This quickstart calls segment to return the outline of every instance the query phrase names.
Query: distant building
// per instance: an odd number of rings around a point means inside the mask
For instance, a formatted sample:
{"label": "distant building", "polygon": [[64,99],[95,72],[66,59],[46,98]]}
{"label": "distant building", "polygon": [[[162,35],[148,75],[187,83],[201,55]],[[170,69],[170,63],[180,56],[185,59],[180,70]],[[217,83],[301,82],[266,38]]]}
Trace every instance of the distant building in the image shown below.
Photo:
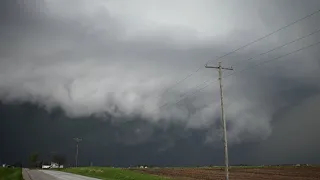
{"label": "distant building", "polygon": [[46,163],[42,164],[42,169],[58,168],[62,168],[65,166],[61,165],[59,167],[59,164],[54,162],[50,162],[52,163]]}
{"label": "distant building", "polygon": [[138,168],[144,168],[145,169],[149,167],[145,166],[141,166]]}
{"label": "distant building", "polygon": [[51,166],[50,164],[51,168],[59,168],[59,164],[54,162],[51,162]]}

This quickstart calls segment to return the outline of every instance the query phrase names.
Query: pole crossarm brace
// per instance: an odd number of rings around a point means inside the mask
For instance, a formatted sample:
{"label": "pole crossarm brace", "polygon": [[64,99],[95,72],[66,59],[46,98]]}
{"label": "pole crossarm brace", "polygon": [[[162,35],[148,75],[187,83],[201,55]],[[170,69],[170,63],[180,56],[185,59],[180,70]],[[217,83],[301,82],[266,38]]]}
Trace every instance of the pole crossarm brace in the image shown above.
{"label": "pole crossarm brace", "polygon": [[77,142],[81,142],[83,140],[80,138],[72,138]]}
{"label": "pole crossarm brace", "polygon": [[222,76],[222,70],[233,70],[232,66],[231,68],[222,67],[221,64],[221,62],[220,61],[218,66],[211,66],[205,65],[206,68],[211,68],[218,69],[219,75],[220,92],[221,108],[221,116],[223,128],[224,141],[224,145],[225,161],[225,179],[228,180],[229,180],[229,164],[228,149],[227,132],[225,116],[224,110],[223,93]]}
{"label": "pole crossarm brace", "polygon": [[[220,66],[208,66],[206,63],[205,68],[212,68],[219,69],[220,67]],[[231,67],[229,68],[227,67],[221,67],[222,68],[220,69],[227,70],[235,70]]]}

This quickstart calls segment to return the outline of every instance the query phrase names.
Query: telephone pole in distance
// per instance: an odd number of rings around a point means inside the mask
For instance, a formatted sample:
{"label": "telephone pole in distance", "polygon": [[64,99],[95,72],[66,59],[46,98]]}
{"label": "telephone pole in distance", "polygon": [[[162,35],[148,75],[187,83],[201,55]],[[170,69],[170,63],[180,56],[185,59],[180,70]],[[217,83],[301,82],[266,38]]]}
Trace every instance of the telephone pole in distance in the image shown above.
{"label": "telephone pole in distance", "polygon": [[221,63],[220,61],[218,66],[209,66],[205,65],[206,68],[211,68],[218,69],[219,75],[220,91],[221,109],[221,117],[223,126],[224,144],[225,162],[225,172],[226,180],[229,180],[229,167],[228,150],[227,134],[226,123],[224,110],[223,95],[222,77],[222,70],[233,70],[232,66],[231,68],[222,67],[221,64]]}
{"label": "telephone pole in distance", "polygon": [[79,138],[75,137],[77,138],[73,138],[76,142],[76,149],[75,162],[75,166],[78,167],[78,154],[79,150],[78,152],[79,146],[79,142],[83,141],[81,140],[83,139]]}

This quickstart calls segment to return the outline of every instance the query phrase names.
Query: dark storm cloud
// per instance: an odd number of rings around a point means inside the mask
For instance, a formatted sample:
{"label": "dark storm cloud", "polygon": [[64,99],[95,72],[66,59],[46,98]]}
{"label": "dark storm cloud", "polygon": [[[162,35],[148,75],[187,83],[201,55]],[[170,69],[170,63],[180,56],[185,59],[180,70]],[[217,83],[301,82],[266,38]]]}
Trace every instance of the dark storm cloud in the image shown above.
{"label": "dark storm cloud", "polygon": [[[223,160],[221,147],[215,150],[202,145],[202,140],[205,138],[202,130],[194,130],[186,132],[179,124],[168,126],[165,131],[150,124],[145,122],[141,125],[142,121],[128,122],[123,122],[116,125],[108,121],[103,121],[91,118],[90,121],[86,118],[76,119],[70,119],[62,113],[56,112],[50,114],[38,107],[30,104],[12,105],[1,105],[0,117],[6,119],[6,121],[0,121],[1,129],[1,161],[8,163],[21,160],[27,165],[27,157],[33,152],[39,152],[42,158],[46,160],[50,158],[52,152],[64,154],[68,157],[68,164],[73,164],[74,160],[75,144],[71,138],[80,136],[83,140],[80,145],[79,163],[84,166],[89,165],[91,161],[95,165],[126,166],[144,164],[160,166],[170,166],[222,164]],[[134,144],[131,143],[133,139],[140,139],[140,137],[134,133],[135,127],[144,128],[148,128],[153,130],[153,139]],[[241,163],[237,159],[236,154],[241,152],[245,157],[247,147],[234,147],[231,153],[232,163]],[[174,146],[170,145],[173,138],[174,140]],[[127,141],[128,136],[131,140]],[[129,136],[127,132],[131,132]],[[122,142],[129,142],[127,144]]]}
{"label": "dark storm cloud", "polygon": [[[294,163],[319,164],[319,156],[318,152],[320,148],[320,144],[318,143],[319,135],[317,128],[319,125],[318,116],[319,118],[319,95],[315,96],[311,96],[308,98],[303,98],[298,101],[293,103],[290,108],[283,108],[274,115],[273,133],[266,141],[262,142],[251,150],[253,152],[252,156],[258,161],[268,164],[273,164],[281,162]],[[307,94],[304,92],[299,92],[302,94]]]}
{"label": "dark storm cloud", "polygon": [[[179,142],[183,141],[182,146],[192,143],[193,132],[200,133],[199,144],[216,145],[220,140],[220,124],[219,93],[216,82],[195,96],[189,97],[177,105],[170,105],[159,109],[160,104],[176,102],[184,92],[192,91],[194,87],[205,80],[216,78],[217,73],[206,69],[201,70],[160,98],[156,98],[161,91],[208,61],[306,15],[320,7],[320,1],[249,1],[245,3],[237,1],[151,1],[102,1],[98,0],[86,1],[40,1],[36,0],[22,1],[5,0],[1,2],[0,57],[0,99],[5,104],[31,102],[46,110],[59,119],[57,128],[67,132],[60,137],[78,135],[85,136],[95,142],[101,142],[98,137],[107,137],[106,142],[131,146],[137,145],[142,148],[146,144],[152,145],[152,151],[161,152],[176,152],[179,148]],[[254,67],[245,72],[224,79],[224,86],[230,143],[236,147],[245,142],[259,142],[273,136],[281,136],[281,129],[273,135],[274,127],[283,120],[274,116],[285,107],[289,109],[309,98],[316,97],[319,92],[319,45],[270,63],[262,67]],[[244,60],[319,29],[318,22],[320,15],[318,14],[256,44],[225,58],[223,64],[227,66],[238,63],[235,67],[236,71],[241,70],[247,66],[280,56],[320,40],[319,34],[314,35],[261,57],[248,61]],[[47,112],[33,108],[31,114],[43,113],[37,117],[37,126],[44,131],[50,129],[50,125],[40,121]],[[2,127],[8,126],[5,121],[25,121],[23,117],[7,116],[1,119]],[[84,123],[77,127],[72,123]],[[67,134],[71,127],[75,132]],[[86,129],[87,123],[93,127]],[[177,13],[177,8],[184,9]],[[104,125],[101,119],[107,120]]]}

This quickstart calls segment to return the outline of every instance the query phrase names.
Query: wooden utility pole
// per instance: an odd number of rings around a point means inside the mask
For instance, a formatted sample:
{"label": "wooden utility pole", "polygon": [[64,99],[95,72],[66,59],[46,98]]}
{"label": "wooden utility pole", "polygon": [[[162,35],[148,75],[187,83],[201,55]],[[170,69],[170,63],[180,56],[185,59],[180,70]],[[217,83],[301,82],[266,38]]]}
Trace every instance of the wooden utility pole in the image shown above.
{"label": "wooden utility pole", "polygon": [[218,67],[210,66],[205,65],[206,68],[213,68],[218,69],[219,75],[220,90],[221,108],[221,117],[223,126],[224,144],[225,162],[225,172],[226,180],[229,180],[229,167],[228,150],[227,134],[226,123],[224,110],[223,95],[222,77],[222,70],[233,70],[233,68],[226,68],[221,66],[221,62],[220,61]]}
{"label": "wooden utility pole", "polygon": [[80,138],[73,138],[76,142],[76,149],[75,162],[75,166],[78,167],[78,154],[79,150],[78,152],[79,145],[79,141],[80,142],[83,140]]}

